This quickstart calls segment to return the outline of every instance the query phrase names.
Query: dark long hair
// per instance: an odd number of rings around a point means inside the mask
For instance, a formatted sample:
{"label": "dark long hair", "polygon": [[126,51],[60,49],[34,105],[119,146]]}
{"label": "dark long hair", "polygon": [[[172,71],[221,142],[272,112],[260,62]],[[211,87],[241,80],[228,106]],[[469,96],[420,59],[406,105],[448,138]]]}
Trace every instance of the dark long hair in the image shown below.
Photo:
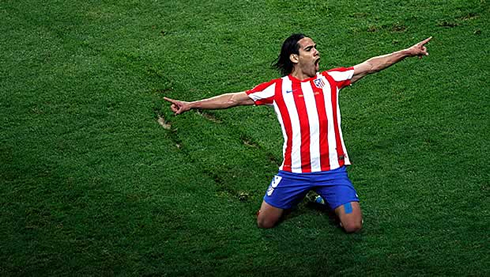
{"label": "dark long hair", "polygon": [[299,47],[298,41],[306,36],[303,34],[299,33],[297,34],[293,34],[285,40],[281,47],[281,51],[277,59],[273,61],[271,67],[275,68],[281,72],[282,76],[289,75],[292,71],[294,65],[290,59],[290,54],[299,54]]}

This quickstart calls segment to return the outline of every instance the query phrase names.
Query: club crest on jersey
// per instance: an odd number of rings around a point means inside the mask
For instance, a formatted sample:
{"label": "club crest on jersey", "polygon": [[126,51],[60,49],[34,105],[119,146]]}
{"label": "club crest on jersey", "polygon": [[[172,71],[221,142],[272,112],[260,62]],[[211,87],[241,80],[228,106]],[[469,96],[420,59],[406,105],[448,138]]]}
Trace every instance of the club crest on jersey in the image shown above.
{"label": "club crest on jersey", "polygon": [[325,85],[324,81],[320,78],[316,79],[314,81],[315,86],[318,88],[322,89]]}

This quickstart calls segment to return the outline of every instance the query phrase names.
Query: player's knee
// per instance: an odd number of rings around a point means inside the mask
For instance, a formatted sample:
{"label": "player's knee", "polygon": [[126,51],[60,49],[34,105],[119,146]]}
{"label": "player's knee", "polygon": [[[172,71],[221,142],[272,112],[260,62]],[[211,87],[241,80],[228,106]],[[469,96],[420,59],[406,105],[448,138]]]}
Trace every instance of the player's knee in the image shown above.
{"label": "player's knee", "polygon": [[257,214],[257,227],[266,229],[275,227],[278,222],[281,218],[283,214],[283,210],[270,206],[264,202],[263,205]]}
{"label": "player's knee", "polygon": [[356,233],[360,231],[361,231],[362,227],[362,221],[358,221],[354,222],[348,222],[343,224],[343,228],[346,233]]}
{"label": "player's knee", "polygon": [[269,216],[265,216],[259,212],[257,214],[257,227],[264,229],[268,229],[273,227],[277,225],[276,224],[278,220],[278,218]]}
{"label": "player's knee", "polygon": [[271,221],[272,220],[262,219],[258,218],[257,220],[257,224],[258,228],[269,229],[269,228],[273,228],[275,226],[275,222]]}

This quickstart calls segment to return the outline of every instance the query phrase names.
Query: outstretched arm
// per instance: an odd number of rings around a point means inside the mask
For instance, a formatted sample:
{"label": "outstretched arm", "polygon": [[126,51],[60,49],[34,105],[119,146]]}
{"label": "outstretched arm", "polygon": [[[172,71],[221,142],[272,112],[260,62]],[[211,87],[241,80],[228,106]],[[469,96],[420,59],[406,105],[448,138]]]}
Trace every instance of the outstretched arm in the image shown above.
{"label": "outstretched arm", "polygon": [[191,102],[176,100],[164,97],[165,100],[171,103],[171,108],[173,112],[177,115],[183,113],[192,109],[224,109],[242,105],[253,105],[254,101],[244,92],[240,92],[236,93],[230,93],[224,94],[210,98],[200,100]]}
{"label": "outstretched arm", "polygon": [[378,72],[408,57],[412,57],[417,56],[421,58],[424,56],[428,56],[429,54],[425,45],[433,38],[431,37],[426,39],[412,46],[412,47],[385,55],[371,58],[360,64],[354,66],[354,74],[351,83],[355,82],[367,75]]}

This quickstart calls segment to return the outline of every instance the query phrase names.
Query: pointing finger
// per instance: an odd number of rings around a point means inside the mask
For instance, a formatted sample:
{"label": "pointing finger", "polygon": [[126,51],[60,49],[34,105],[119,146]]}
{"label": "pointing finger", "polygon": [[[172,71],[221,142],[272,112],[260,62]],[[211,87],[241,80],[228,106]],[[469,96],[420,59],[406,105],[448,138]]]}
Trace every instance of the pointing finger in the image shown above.
{"label": "pointing finger", "polygon": [[171,99],[166,97],[162,97],[165,98],[163,99],[174,104],[176,103],[176,100]]}
{"label": "pointing finger", "polygon": [[165,100],[171,103],[170,107],[172,111],[173,111],[175,115],[178,115],[184,112],[185,112],[191,108],[189,105],[189,103],[184,101],[176,100],[165,97],[163,97],[164,99]]}
{"label": "pointing finger", "polygon": [[424,45],[428,43],[432,38],[432,36],[426,39],[421,42],[420,41],[420,45]]}

